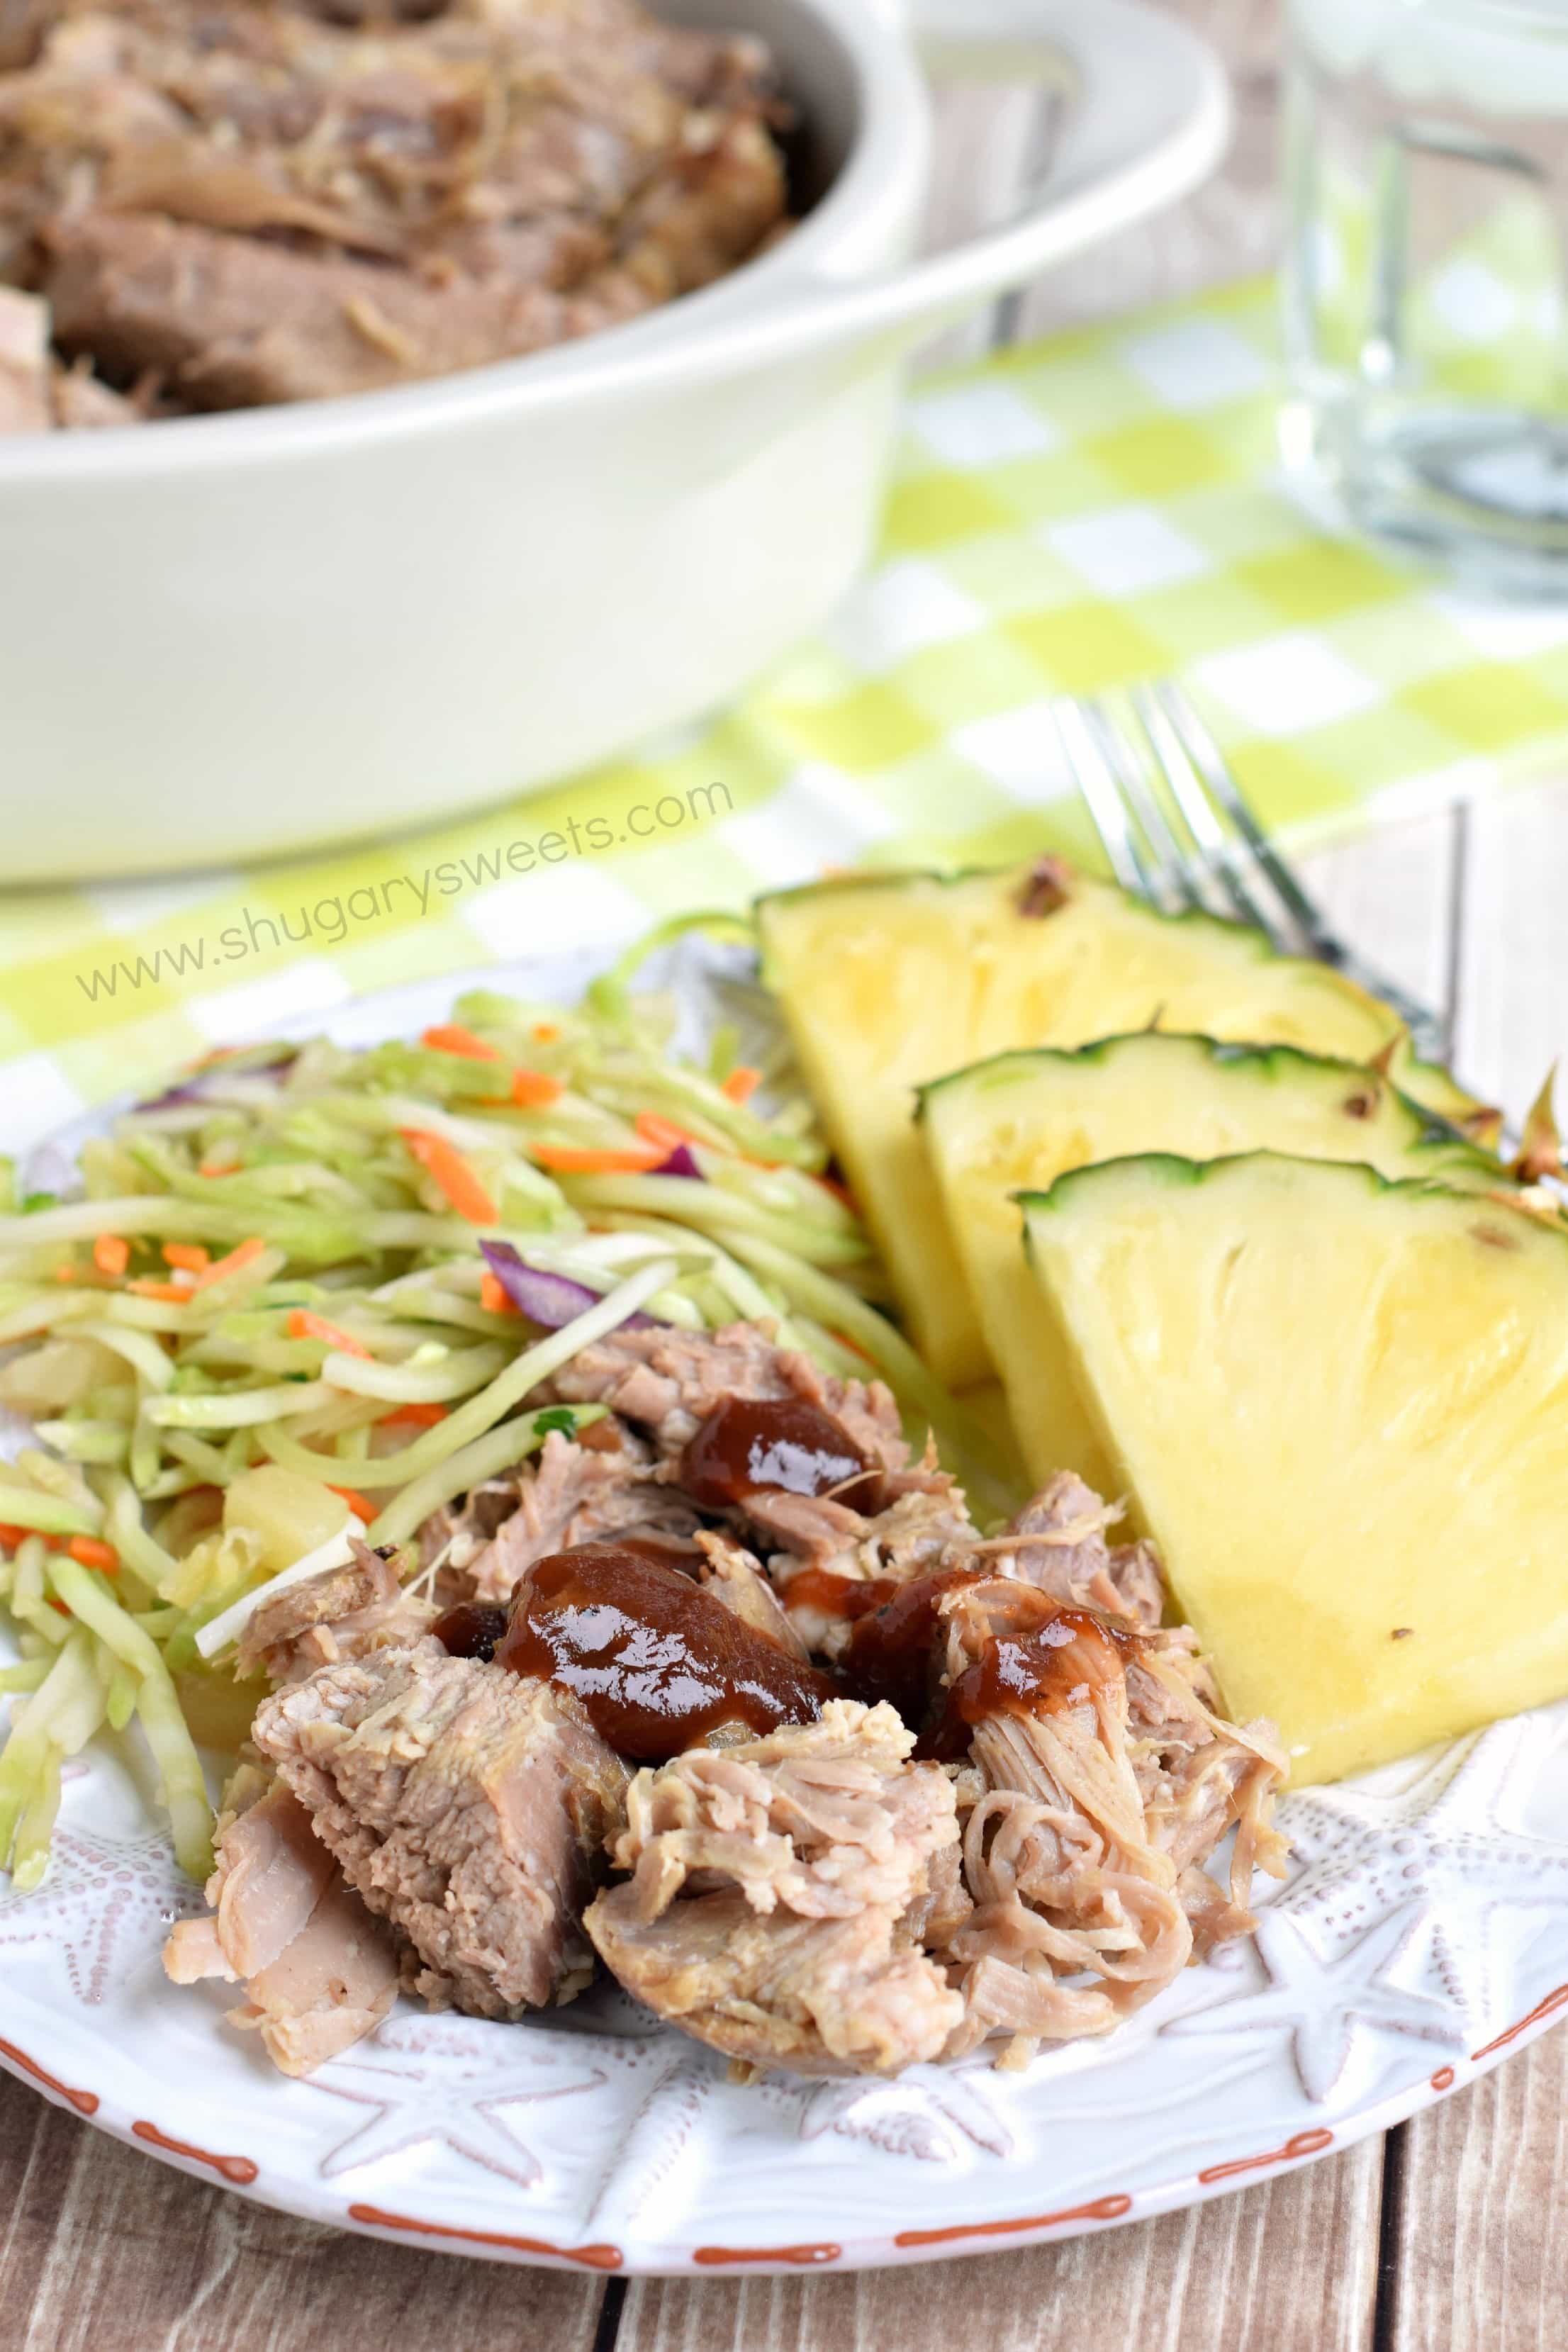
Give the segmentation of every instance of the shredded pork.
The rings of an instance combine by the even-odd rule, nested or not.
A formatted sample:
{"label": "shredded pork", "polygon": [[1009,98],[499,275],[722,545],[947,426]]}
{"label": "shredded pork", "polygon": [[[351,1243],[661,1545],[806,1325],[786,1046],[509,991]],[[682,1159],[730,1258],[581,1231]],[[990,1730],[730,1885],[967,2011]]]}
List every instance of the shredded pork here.
{"label": "shredded pork", "polygon": [[703,1529],[695,1538],[700,1562],[697,1571],[699,1581],[740,1619],[803,1663],[809,1659],[809,1651],[759,1561],[725,1534]]}
{"label": "shredded pork", "polygon": [[285,1589],[255,1611],[239,1639],[236,1671],[243,1679],[263,1671],[274,1686],[300,1682],[321,1666],[367,1654],[376,1648],[411,1645],[426,1633],[436,1612],[433,1604],[401,1585],[395,1563],[355,1540],[350,1562]]}
{"label": "shredded pork", "polygon": [[153,379],[160,411],[245,405],[368,390],[528,352],[631,318],[727,273],[779,230],[787,205],[775,124],[783,120],[768,54],[755,40],[662,26],[634,0],[431,0],[403,8],[321,0],[23,0],[25,24],[0,14],[0,278],[47,300],[58,350],[90,357],[117,384]]}
{"label": "shredded pork", "polygon": [[840,1381],[825,1373],[804,1353],[778,1349],[767,1327],[741,1321],[708,1334],[665,1327],[622,1329],[583,1349],[554,1378],[539,1400],[604,1403],[625,1420],[650,1431],[666,1458],[678,1457],[703,1421],[728,1399],[803,1401],[828,1412],[872,1461],[889,1473],[905,1469],[909,1455],[894,1399],[883,1382]]}
{"label": "shredded pork", "polygon": [[[1268,1724],[1231,1725],[1190,1629],[1164,1624],[1169,1597],[1152,1546],[1110,1543],[1118,1509],[1062,1472],[999,1533],[982,1534],[931,1445],[914,1459],[884,1387],[831,1379],[754,1323],[711,1332],[639,1325],[587,1347],[531,1401],[603,1404],[605,1418],[436,1512],[420,1531],[421,1586],[493,1609],[516,1595],[539,1559],[589,1542],[645,1546],[795,1660],[828,1658],[864,1696],[811,1697],[821,1716],[756,1738],[736,1719],[632,1779],[572,1692],[421,1638],[433,1612],[372,1551],[266,1601],[247,1626],[238,1664],[278,1685],[254,1726],[257,1756],[221,1828],[209,1918],[176,1928],[165,1963],[182,1981],[216,1973],[247,1987],[237,2021],[257,2025],[279,2064],[300,2072],[384,2014],[395,1969],[430,2003],[506,2019],[580,1990],[598,1957],[637,2000],[745,2069],[881,2074],[997,2039],[1003,2063],[1023,2064],[1039,2043],[1108,2033],[1219,1941],[1247,1931],[1254,1870],[1279,1871],[1282,1845],[1268,1819],[1285,1764]],[[808,1402],[835,1420],[872,1466],[864,1503],[763,1487],[719,1510],[681,1491],[685,1449],[709,1415],[731,1398]],[[679,1611],[626,1647],[622,1601],[576,1630],[577,1657],[679,1688]],[[1227,1885],[1205,1867],[1234,1832]]]}
{"label": "shredded pork", "polygon": [[[963,1973],[968,2042],[1005,2032],[1010,2063],[1024,2063],[1038,2042],[1107,2032],[1173,1981],[1194,1952],[1195,1916],[1207,1943],[1251,1926],[1242,1904],[1255,1861],[1278,1868],[1265,1811],[1285,1765],[1266,1724],[1239,1732],[1207,1713],[1180,1661],[1191,1659],[1183,1635],[1149,1632],[1128,1666],[1102,1642],[1096,1658],[1113,1662],[1062,1705],[994,1713],[974,1725],[964,1786],[963,1874],[975,1908],[947,1947]],[[1037,1632],[1050,1615],[1050,1595],[1016,1577],[1000,1575],[955,1589],[941,1604],[948,1683],[983,1661],[998,1639]],[[1197,1865],[1234,1822],[1241,1822],[1229,1907]],[[1133,1718],[1129,1685],[1137,1675],[1139,1693],[1157,1692],[1181,1712],[1152,1738]],[[1189,1759],[1208,1749],[1191,1799],[1165,1770],[1164,1756]]]}
{"label": "shredded pork", "polygon": [[51,320],[47,305],[39,297],[0,283],[0,434],[60,429],[89,430],[141,420],[138,406],[93,376],[86,365],[65,366],[50,348]]}
{"label": "shredded pork", "polygon": [[972,1547],[975,1558],[986,1557],[995,1571],[1033,1585],[1065,1603],[1091,1606],[1144,1626],[1160,1624],[1166,1598],[1162,1567],[1153,1548],[1145,1541],[1113,1549],[1106,1543],[1106,1530],[1121,1517],[1120,1507],[1106,1503],[1073,1473],[1061,1471],[1016,1517],[1004,1535]]}
{"label": "shredded pork", "polygon": [[682,1495],[654,1481],[646,1451],[627,1432],[627,1442],[613,1451],[582,1445],[553,1431],[546,1438],[537,1463],[469,1498],[493,1516],[492,1531],[477,1555],[462,1539],[463,1521],[454,1522],[448,1561],[467,1594],[482,1602],[506,1601],[520,1580],[538,1559],[579,1544],[635,1533],[663,1534],[678,1539],[689,1535],[698,1523],[697,1512]]}
{"label": "shredded pork", "polygon": [[963,2003],[914,1938],[933,1904],[933,1864],[950,1906],[953,1881],[937,1862],[957,1841],[952,1784],[938,1767],[911,1765],[912,1736],[891,1708],[830,1700],[818,1722],[720,1750],[695,1749],[633,1780],[614,1860],[631,1878],[595,1898],[584,1925],[619,1980],[659,2014],[740,2062],[814,2073],[888,2072],[938,2055],[963,2019]]}

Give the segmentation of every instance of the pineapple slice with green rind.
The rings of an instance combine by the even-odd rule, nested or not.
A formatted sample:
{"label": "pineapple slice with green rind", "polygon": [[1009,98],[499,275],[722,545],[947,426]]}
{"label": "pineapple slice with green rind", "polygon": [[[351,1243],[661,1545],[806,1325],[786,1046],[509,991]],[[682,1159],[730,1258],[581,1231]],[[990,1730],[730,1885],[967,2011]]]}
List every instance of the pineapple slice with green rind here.
{"label": "pineapple slice with green rind", "polygon": [[1260,933],[1195,912],[1168,918],[1125,893],[1050,862],[1042,887],[1038,870],[849,877],[763,898],[756,908],[765,979],[778,994],[805,1079],[877,1241],[916,1344],[945,1383],[961,1387],[989,1376],[985,1349],[913,1116],[919,1085],[995,1053],[1030,1045],[1067,1046],[1152,1026],[1256,1043],[1282,1043],[1367,1063],[1392,1048],[1392,1069],[1406,1092],[1457,1120],[1479,1110],[1447,1074],[1415,1061],[1394,1013],[1323,964],[1274,955]]}
{"label": "pineapple slice with green rind", "polygon": [[1162,1547],[1178,1604],[1215,1667],[1232,1717],[1269,1716],[1279,1727],[1298,1784],[1338,1778],[1568,1692],[1568,1230],[1554,1213],[1417,1182],[1391,1183],[1364,1167],[1258,1154],[1209,1163],[1152,1155],[1077,1171],[1026,1202],[1028,1257],[1068,1338],[1079,1385],[1140,1524]]}
{"label": "pineapple slice with green rind", "polygon": [[1305,1156],[1363,1161],[1391,1177],[1426,1177],[1467,1189],[1485,1189],[1504,1181],[1497,1161],[1364,1066],[1308,1055],[1292,1046],[1252,1046],[1149,1031],[1074,1049],[1039,1049],[998,1055],[922,1087],[918,1115],[988,1353],[1005,1386],[1017,1441],[1037,1486],[1059,1468],[1073,1468],[1099,1491],[1109,1491],[1115,1476],[1079,1402],[1063,1336],[1035,1288],[1022,1281],[1020,1190],[1047,1189],[1065,1171],[1090,1163],[1158,1150],[1201,1160],[1260,1149]]}

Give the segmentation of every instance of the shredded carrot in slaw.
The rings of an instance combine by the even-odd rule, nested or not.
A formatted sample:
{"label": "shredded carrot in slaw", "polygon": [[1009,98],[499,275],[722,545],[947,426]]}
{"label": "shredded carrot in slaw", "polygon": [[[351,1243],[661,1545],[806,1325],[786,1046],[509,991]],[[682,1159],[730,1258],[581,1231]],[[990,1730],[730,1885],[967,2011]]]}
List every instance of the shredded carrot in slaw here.
{"label": "shredded carrot in slaw", "polygon": [[372,1350],[353,1336],[310,1309],[294,1309],[289,1316],[286,1328],[289,1338],[299,1339],[310,1339],[324,1342],[330,1349],[367,1360],[371,1360]]}
{"label": "shredded carrot in slaw", "polygon": [[447,1139],[428,1130],[402,1129],[398,1130],[405,1145],[429,1174],[456,1213],[475,1224],[495,1224],[500,1221],[497,1203],[465,1157]]}
{"label": "shredded carrot in slaw", "polygon": [[263,1253],[266,1244],[260,1237],[251,1236],[239,1244],[226,1255],[213,1262],[197,1274],[194,1286],[195,1290],[202,1290],[251,1263]]}
{"label": "shredded carrot in slaw", "polygon": [[724,1078],[721,1090],[731,1102],[738,1107],[743,1106],[756,1090],[761,1082],[761,1071],[750,1066],[739,1065]]}
{"label": "shredded carrot in slaw", "polygon": [[531,1147],[531,1156],[538,1164],[555,1172],[572,1173],[650,1172],[668,1156],[666,1149],[584,1148],[540,1144]]}
{"label": "shredded carrot in slaw", "polygon": [[489,1045],[463,1024],[449,1023],[432,1026],[422,1033],[421,1043],[426,1048],[474,1060],[495,1061],[501,1058],[499,1049]]}
{"label": "shredded carrot in slaw", "polygon": [[99,1570],[109,1575],[118,1574],[121,1565],[120,1555],[113,1546],[99,1538],[79,1535],[70,1538],[63,1547],[69,1557],[83,1566]]}
{"label": "shredded carrot in slaw", "polygon": [[[384,1427],[405,1425],[432,1428],[448,1416],[449,1408],[442,1403],[412,1402],[401,1405],[382,1417],[378,1425]],[[492,1275],[487,1277],[500,1287],[499,1279]]]}
{"label": "shredded carrot in slaw", "polygon": [[848,1334],[840,1329],[831,1329],[829,1336],[847,1349],[868,1362],[874,1361],[863,1346]]}
{"label": "shredded carrot in slaw", "polygon": [[635,1123],[637,1134],[651,1147],[658,1149],[662,1159],[679,1148],[698,1143],[700,1139],[661,1115],[644,1110],[637,1115]]}
{"label": "shredded carrot in slaw", "polygon": [[0,1524],[0,1548],[14,1551],[26,1540],[37,1539],[50,1552],[64,1553],[82,1565],[111,1575],[119,1572],[121,1563],[120,1555],[115,1547],[97,1538],[78,1535],[68,1538],[15,1526]]}
{"label": "shredded carrot in slaw", "polygon": [[124,1275],[130,1260],[130,1244],[122,1237],[101,1233],[95,1238],[92,1248],[93,1262],[98,1270],[108,1277],[118,1278]]}
{"label": "shredded carrot in slaw", "polygon": [[350,1508],[367,1527],[378,1516],[378,1507],[367,1499],[363,1495],[349,1486],[329,1485],[329,1490],[347,1503]]}

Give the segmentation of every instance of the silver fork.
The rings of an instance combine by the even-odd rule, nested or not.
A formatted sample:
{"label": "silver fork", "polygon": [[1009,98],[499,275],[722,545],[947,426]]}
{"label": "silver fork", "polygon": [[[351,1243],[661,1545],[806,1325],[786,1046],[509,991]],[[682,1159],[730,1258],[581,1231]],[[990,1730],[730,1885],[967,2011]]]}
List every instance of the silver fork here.
{"label": "silver fork", "polygon": [[1167,680],[1132,689],[1129,698],[1136,725],[1121,723],[1100,699],[1060,698],[1052,709],[1064,754],[1116,877],[1124,887],[1168,913],[1191,907],[1242,921],[1261,930],[1278,950],[1313,958],[1333,968],[1386,1004],[1408,1028],[1415,1051],[1422,1059],[1443,1059],[1447,1046],[1445,1018],[1373,968],[1337,936],[1254,815],[1213,735],[1180,687]]}

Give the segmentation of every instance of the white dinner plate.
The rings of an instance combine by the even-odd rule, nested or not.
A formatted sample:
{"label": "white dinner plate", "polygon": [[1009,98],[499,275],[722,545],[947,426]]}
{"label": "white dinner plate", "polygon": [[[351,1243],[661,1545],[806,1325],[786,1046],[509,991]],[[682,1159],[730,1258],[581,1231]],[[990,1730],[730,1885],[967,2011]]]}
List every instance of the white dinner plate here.
{"label": "white dinner plate", "polygon": [[[621,2273],[861,2268],[1044,2241],[1144,2218],[1267,2179],[1383,2129],[1475,2078],[1546,2028],[1568,1996],[1568,1701],[1348,1782],[1287,1798],[1279,1817],[1294,1850],[1287,1883],[1258,1882],[1257,1941],[1224,1947],[1107,2040],[1059,2046],[1017,2074],[997,2072],[987,2056],[913,2069],[896,2080],[726,2082],[724,2062],[606,1987],[551,2017],[508,2026],[399,2006],[372,2037],[302,2082],[278,2075],[257,2042],[222,2022],[233,1988],[171,1986],[158,1957],[170,1922],[202,1906],[178,1871],[128,1739],[92,1748],[70,1771],[49,1876],[37,1894],[0,1893],[0,2063],[103,2130],[267,2205],[320,2221],[459,2253]],[[317,1024],[348,1044],[415,1032],[445,1013],[459,981],[445,979],[365,1000]],[[483,984],[569,999],[595,966],[588,956],[487,969]],[[734,961],[688,948],[679,962],[693,1023],[734,974]]]}

